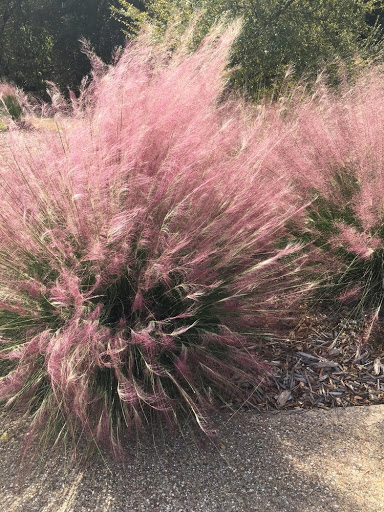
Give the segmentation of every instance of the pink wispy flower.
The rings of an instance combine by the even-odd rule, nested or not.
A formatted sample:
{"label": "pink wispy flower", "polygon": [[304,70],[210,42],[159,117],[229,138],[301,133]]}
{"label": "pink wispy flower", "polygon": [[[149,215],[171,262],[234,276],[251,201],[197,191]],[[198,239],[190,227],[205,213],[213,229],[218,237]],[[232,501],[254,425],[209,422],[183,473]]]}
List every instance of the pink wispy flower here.
{"label": "pink wispy flower", "polygon": [[358,231],[355,227],[340,223],[335,223],[335,227],[337,227],[340,233],[332,238],[332,243],[336,246],[340,246],[364,259],[369,258],[378,248],[382,247],[382,242],[378,237],[372,236],[366,233]]}

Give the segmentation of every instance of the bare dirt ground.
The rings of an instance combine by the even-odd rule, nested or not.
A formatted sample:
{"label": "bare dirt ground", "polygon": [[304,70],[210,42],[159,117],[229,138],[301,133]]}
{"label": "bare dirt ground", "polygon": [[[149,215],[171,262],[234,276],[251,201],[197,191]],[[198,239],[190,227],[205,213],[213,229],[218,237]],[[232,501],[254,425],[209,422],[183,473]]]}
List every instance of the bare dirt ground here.
{"label": "bare dirt ground", "polygon": [[95,457],[87,462],[73,462],[62,452],[50,454],[45,462],[25,460],[20,467],[18,458],[23,430],[16,424],[2,422],[0,437],[0,511],[5,512],[139,512],[143,511],[180,512],[250,512],[256,511],[283,512],[287,511],[308,512],[384,512],[384,405],[291,412],[283,411],[272,413],[241,412],[223,422],[215,441],[197,442],[179,436],[153,445],[137,447],[128,461],[112,464]]}

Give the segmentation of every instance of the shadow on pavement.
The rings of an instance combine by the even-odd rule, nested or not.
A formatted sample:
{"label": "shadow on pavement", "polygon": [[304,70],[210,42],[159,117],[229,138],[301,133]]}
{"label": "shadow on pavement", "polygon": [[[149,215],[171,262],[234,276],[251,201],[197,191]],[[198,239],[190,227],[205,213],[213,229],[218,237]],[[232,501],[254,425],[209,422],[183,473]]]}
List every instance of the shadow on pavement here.
{"label": "shadow on pavement", "polygon": [[384,448],[384,406],[323,410],[295,413],[258,414],[254,412],[239,413],[222,425],[217,440],[197,443],[179,436],[154,446],[142,446],[137,455],[128,462],[108,465],[99,459],[90,460],[85,464],[68,462],[63,454],[55,454],[42,465],[31,466],[23,477],[19,478],[18,454],[21,432],[11,432],[9,441],[0,443],[0,509],[6,512],[139,512],[143,511],[176,512],[251,512],[255,511],[286,512],[331,512],[335,511],[358,512],[382,512],[384,508],[384,478],[382,474]]}

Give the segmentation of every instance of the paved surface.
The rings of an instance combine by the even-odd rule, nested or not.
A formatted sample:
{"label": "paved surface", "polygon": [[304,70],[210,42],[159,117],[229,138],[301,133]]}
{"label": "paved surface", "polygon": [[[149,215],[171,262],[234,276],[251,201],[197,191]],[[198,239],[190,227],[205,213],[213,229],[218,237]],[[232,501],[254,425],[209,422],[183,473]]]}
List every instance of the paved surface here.
{"label": "paved surface", "polygon": [[0,512],[139,512],[144,511],[153,512],[231,512],[265,511],[272,512],[322,512],[384,512],[384,406],[378,406],[275,414],[239,413],[221,427],[218,439],[213,443],[199,443],[183,440],[181,436],[153,446],[140,447],[139,454],[124,463],[109,465],[99,460],[89,461],[86,465],[71,462],[62,454],[52,455],[45,465],[33,464],[21,473],[18,464],[18,454],[21,434],[15,426],[4,424],[0,445]]}

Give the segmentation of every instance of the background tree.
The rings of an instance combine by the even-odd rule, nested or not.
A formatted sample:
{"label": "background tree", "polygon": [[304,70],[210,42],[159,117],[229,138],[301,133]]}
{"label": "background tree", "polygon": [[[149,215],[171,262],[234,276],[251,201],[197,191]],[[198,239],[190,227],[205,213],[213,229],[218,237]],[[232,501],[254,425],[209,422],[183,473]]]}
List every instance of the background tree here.
{"label": "background tree", "polygon": [[26,90],[41,96],[45,94],[47,80],[54,81],[63,91],[68,86],[75,90],[83,76],[89,72],[90,65],[86,56],[82,54],[79,39],[83,38],[88,39],[99,55],[106,60],[110,60],[114,47],[123,44],[125,38],[120,29],[120,24],[111,15],[110,10],[111,2],[107,0],[84,0],[80,3],[76,0],[0,0],[0,78],[12,82]]}
{"label": "background tree", "polygon": [[88,58],[82,53],[79,39],[83,38],[89,41],[97,54],[106,62],[110,61],[114,48],[124,44],[125,36],[119,30],[120,26],[116,20],[112,18],[110,11],[110,0],[87,0],[80,2],[76,0],[63,0],[58,11],[58,19],[59,23],[55,23],[57,30],[52,51],[53,64],[53,81],[57,83],[62,87],[68,86],[73,89],[79,84],[83,76],[89,72],[90,66]]}
{"label": "background tree", "polygon": [[100,58],[108,62],[116,46],[123,45],[126,37],[133,39],[144,23],[150,21],[161,34],[170,23],[178,23],[181,28],[188,24],[196,11],[200,11],[194,43],[197,44],[213,24],[226,15],[230,17],[242,17],[244,21],[243,30],[233,50],[232,66],[237,67],[232,79],[235,85],[253,97],[266,90],[278,93],[288,72],[290,81],[295,81],[305,74],[313,78],[327,63],[328,69],[341,60],[350,69],[373,59],[382,53],[381,24],[384,19],[382,2],[371,0],[127,0],[6,0],[0,0],[0,79],[9,81],[39,96],[44,96],[47,80],[55,82],[64,92],[69,87],[76,90],[83,76],[90,71],[89,61],[81,51],[80,38],[88,39]]}
{"label": "background tree", "polygon": [[234,48],[231,64],[237,68],[233,79],[237,87],[254,96],[265,90],[278,92],[287,74],[294,82],[304,74],[314,77],[322,67],[342,61],[347,67],[352,68],[357,63],[374,58],[381,52],[381,31],[375,24],[378,14],[378,2],[358,0],[242,0],[148,0],[138,4],[128,0],[119,0],[120,9],[113,8],[113,15],[124,24],[124,31],[129,35],[134,34],[143,22],[149,20],[162,30],[167,26],[166,12],[178,11],[181,19],[186,19],[193,9],[201,10],[197,34],[197,41],[208,31],[210,26],[226,14],[232,17],[242,17],[244,22],[243,30]]}
{"label": "background tree", "polygon": [[45,77],[52,76],[52,59],[53,39],[48,20],[50,17],[49,6],[43,1],[38,2],[21,0],[0,0],[0,76],[15,83],[19,86],[34,92],[40,92],[44,75]]}

